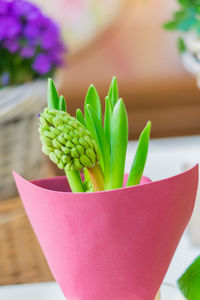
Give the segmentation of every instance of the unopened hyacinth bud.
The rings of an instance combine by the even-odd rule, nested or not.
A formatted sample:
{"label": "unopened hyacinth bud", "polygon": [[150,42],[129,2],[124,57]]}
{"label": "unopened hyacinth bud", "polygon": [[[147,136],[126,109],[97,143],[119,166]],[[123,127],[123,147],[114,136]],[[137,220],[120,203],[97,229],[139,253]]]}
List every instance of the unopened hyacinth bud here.
{"label": "unopened hyacinth bud", "polygon": [[83,168],[91,168],[95,166],[99,160],[99,156],[97,144],[92,137],[89,131],[76,119],[65,112],[52,109],[46,108],[40,116],[40,128],[39,126],[40,137],[42,144],[42,150],[60,169],[71,170],[79,170]]}

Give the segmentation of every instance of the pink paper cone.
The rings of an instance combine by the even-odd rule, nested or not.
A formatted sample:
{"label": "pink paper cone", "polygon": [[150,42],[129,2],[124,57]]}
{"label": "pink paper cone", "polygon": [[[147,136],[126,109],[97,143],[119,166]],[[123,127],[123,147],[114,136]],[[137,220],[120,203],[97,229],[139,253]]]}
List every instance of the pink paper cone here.
{"label": "pink paper cone", "polygon": [[198,165],[190,170],[177,176],[163,180],[132,187],[109,191],[94,193],[71,193],[65,177],[52,178],[29,182],[14,172],[15,180],[27,214],[38,238],[52,272],[67,299],[72,300],[153,300],[160,286],[179,241],[192,213],[195,201],[198,181]]}

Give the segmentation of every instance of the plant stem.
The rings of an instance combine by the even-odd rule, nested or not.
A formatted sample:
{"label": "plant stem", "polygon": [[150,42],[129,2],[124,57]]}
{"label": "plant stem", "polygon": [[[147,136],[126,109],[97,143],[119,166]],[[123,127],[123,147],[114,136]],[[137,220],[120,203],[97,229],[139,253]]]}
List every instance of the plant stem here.
{"label": "plant stem", "polygon": [[66,170],[65,168],[65,172],[70,186],[72,192],[74,193],[85,192],[84,189],[83,185],[79,171],[70,170]]}
{"label": "plant stem", "polygon": [[87,169],[90,176],[91,181],[93,185],[95,191],[100,191],[104,190],[104,179],[102,170],[99,164],[96,164],[94,167],[90,168]]}

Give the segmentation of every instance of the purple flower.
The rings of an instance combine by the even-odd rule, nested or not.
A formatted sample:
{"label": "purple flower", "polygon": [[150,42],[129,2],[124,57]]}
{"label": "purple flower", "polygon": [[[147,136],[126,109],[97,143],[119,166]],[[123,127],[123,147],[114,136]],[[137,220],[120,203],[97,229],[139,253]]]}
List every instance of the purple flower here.
{"label": "purple flower", "polygon": [[1,76],[1,82],[3,86],[8,85],[10,78],[9,72],[3,72],[3,74]]}
{"label": "purple flower", "polygon": [[9,39],[5,40],[3,44],[6,49],[7,47],[7,51],[8,50],[12,53],[16,52],[19,48],[18,40],[16,39]]}
{"label": "purple flower", "polygon": [[33,47],[26,46],[24,47],[20,50],[20,53],[23,58],[29,58],[34,56],[35,50]]}
{"label": "purple flower", "polygon": [[62,66],[63,65],[63,61],[62,57],[59,52],[55,50],[54,52],[52,51],[50,55],[51,59],[51,61],[54,65],[58,66]]}
{"label": "purple flower", "polygon": [[13,6],[12,9],[15,15],[22,17],[26,17],[29,20],[33,20],[37,18],[41,13],[38,7],[31,3],[27,1],[20,0],[16,0],[13,2]]}
{"label": "purple flower", "polygon": [[48,55],[44,54],[39,54],[36,58],[32,66],[34,70],[38,72],[40,74],[44,74],[48,73],[51,69],[52,66],[50,57]]}
{"label": "purple flower", "polygon": [[19,20],[14,16],[4,16],[0,18],[0,40],[4,38],[12,38],[19,34],[22,28],[22,26]]}
{"label": "purple flower", "polygon": [[55,47],[57,40],[56,42],[57,36],[53,36],[51,32],[50,31],[46,31],[48,32],[43,33],[41,37],[41,45],[44,50],[47,50],[53,48],[54,45]]}
{"label": "purple flower", "polygon": [[0,48],[6,49],[6,61],[9,61],[5,69],[0,69],[0,86],[2,83],[2,76],[5,83],[6,81],[6,75],[3,76],[5,70],[8,74],[12,72],[16,72],[21,70],[16,70],[16,58],[19,62],[19,65],[23,65],[25,69],[23,73],[30,78],[42,77],[49,73],[62,64],[62,58],[63,54],[66,50],[61,38],[60,30],[57,24],[48,17],[42,14],[41,10],[34,4],[26,0],[0,0]]}
{"label": "purple flower", "polygon": [[27,23],[27,24],[24,29],[24,34],[26,38],[33,40],[38,39],[40,35],[40,27],[38,25],[39,19],[34,19],[36,20],[33,20]]}
{"label": "purple flower", "polygon": [[8,12],[9,4],[9,3],[4,1],[0,1],[0,15],[6,14]]}
{"label": "purple flower", "polygon": [[40,24],[39,22],[40,29],[42,32],[49,31],[53,34],[57,35],[58,37],[59,33],[59,29],[56,23],[51,21],[51,19],[47,17],[42,17],[44,18],[40,18]]}

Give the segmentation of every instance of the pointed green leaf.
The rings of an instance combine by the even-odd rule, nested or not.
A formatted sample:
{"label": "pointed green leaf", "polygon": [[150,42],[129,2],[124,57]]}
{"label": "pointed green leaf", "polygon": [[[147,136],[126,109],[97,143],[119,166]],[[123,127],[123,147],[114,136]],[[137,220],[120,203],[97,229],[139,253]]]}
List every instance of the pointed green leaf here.
{"label": "pointed green leaf", "polygon": [[113,109],[111,102],[108,96],[105,99],[105,106],[104,123],[104,129],[105,135],[107,139],[109,145],[110,145],[111,131],[111,121]]}
{"label": "pointed green leaf", "polygon": [[102,115],[101,104],[99,96],[97,92],[97,91],[93,85],[90,85],[90,86],[87,93],[85,101],[85,111],[88,104],[91,105],[91,106],[95,112],[99,120],[102,121]]}
{"label": "pointed green leaf", "polygon": [[139,139],[138,146],[136,152],[131,168],[129,176],[127,183],[127,186],[138,185],[140,182],[144,169],[146,162],[148,151],[149,142],[151,126],[151,122],[149,121],[144,129],[141,134]]}
{"label": "pointed green leaf", "polygon": [[86,105],[85,110],[85,119],[86,127],[90,132],[95,140],[98,146],[100,147],[98,137],[96,131],[95,125],[93,120],[91,114],[90,114],[88,109]]}
{"label": "pointed green leaf", "polygon": [[177,43],[178,49],[180,54],[184,53],[187,49],[186,45],[184,41],[181,37],[179,37]]}
{"label": "pointed green leaf", "polygon": [[186,271],[181,277],[178,281],[178,285],[185,298],[189,300],[199,300],[200,298],[200,255],[190,266]]}
{"label": "pointed green leaf", "polygon": [[178,0],[179,3],[184,6],[187,6],[192,4],[192,1],[190,0]]}
{"label": "pointed green leaf", "polygon": [[85,120],[82,112],[80,109],[77,109],[76,112],[76,117],[79,122],[83,125],[86,126]]}
{"label": "pointed green leaf", "polygon": [[94,122],[91,115],[88,110],[86,106],[85,111],[85,119],[86,127],[92,135],[98,146],[100,150],[100,160],[99,158],[101,168],[104,170],[104,166],[103,159],[100,147],[99,141],[96,130]]}
{"label": "pointed green leaf", "polygon": [[117,80],[115,76],[112,79],[112,81],[109,89],[108,96],[110,100],[113,107],[114,107],[117,102],[119,98],[118,89]]}
{"label": "pointed green leaf", "polygon": [[104,179],[105,181],[105,189],[109,188],[108,187],[110,171],[110,152],[109,145],[105,136],[101,121],[98,118],[95,112],[91,106],[87,104],[86,108],[86,112],[90,117],[91,121],[93,124],[93,129],[95,130],[98,141],[98,144],[100,148],[101,153],[103,160]]}
{"label": "pointed green leaf", "polygon": [[178,22],[176,21],[170,21],[163,24],[164,29],[169,30],[176,30],[178,26]]}
{"label": "pointed green leaf", "polygon": [[48,80],[47,95],[48,107],[50,108],[59,110],[59,97],[55,86],[53,80],[49,78]]}
{"label": "pointed green leaf", "polygon": [[59,110],[67,112],[65,111],[67,111],[66,104],[64,96],[61,95],[59,99]]}
{"label": "pointed green leaf", "polygon": [[128,140],[128,119],[126,109],[124,103],[122,99],[120,99],[115,105],[111,121],[111,158],[110,181],[110,189],[112,189],[121,188],[123,184],[124,172],[125,163],[127,146]]}

